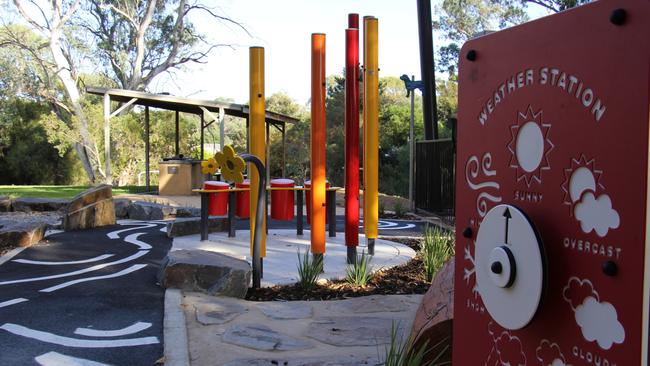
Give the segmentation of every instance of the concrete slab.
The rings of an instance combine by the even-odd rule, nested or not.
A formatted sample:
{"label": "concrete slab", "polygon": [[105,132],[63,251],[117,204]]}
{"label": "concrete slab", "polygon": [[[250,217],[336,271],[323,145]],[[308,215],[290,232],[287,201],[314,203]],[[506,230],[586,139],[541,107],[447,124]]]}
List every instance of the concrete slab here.
{"label": "concrete slab", "polygon": [[[267,255],[263,262],[264,271],[262,281],[262,287],[268,287],[280,284],[289,284],[298,282],[297,266],[298,262],[298,251],[304,254],[310,245],[310,232],[306,230],[302,236],[297,236],[294,229],[269,230],[267,237]],[[174,238],[171,250],[190,249],[197,249],[218,252],[251,262],[249,245],[250,233],[242,230],[237,232],[237,238],[228,238],[226,233],[211,233],[206,241],[200,241],[200,235],[193,235]],[[372,259],[371,264],[374,270],[383,269],[406,263],[415,256],[416,252],[403,244],[379,239],[375,243],[375,254]],[[345,279],[347,249],[344,243],[344,235],[339,235],[334,238],[327,237],[326,252],[324,259],[324,271],[320,279]],[[365,235],[360,235],[359,243],[365,243]],[[366,249],[364,245],[357,248],[359,254]]]}
{"label": "concrete slab", "polygon": [[[403,330],[401,342],[411,328],[415,313],[423,295],[376,295],[367,297],[333,301],[263,302],[252,302],[243,300],[219,297],[212,297],[201,293],[185,292],[182,307],[186,315],[189,340],[189,352],[192,366],[212,365],[375,365],[380,363],[385,351],[386,343],[389,339],[392,325]],[[280,334],[284,337],[309,344],[309,348],[289,347],[286,351],[281,347],[269,347],[266,351],[261,347],[253,347],[228,343],[223,340],[243,328],[249,329],[252,325],[264,330],[264,333]],[[205,325],[196,318],[195,303],[217,308],[232,307],[235,301],[245,310],[238,316],[225,323]],[[312,309],[311,314],[298,319],[272,318],[264,314],[270,304],[279,312],[286,313],[297,307]],[[328,334],[324,342],[319,337],[312,337],[314,329],[321,329]],[[349,342],[352,335],[357,341]],[[367,312],[361,312],[365,307]]]}

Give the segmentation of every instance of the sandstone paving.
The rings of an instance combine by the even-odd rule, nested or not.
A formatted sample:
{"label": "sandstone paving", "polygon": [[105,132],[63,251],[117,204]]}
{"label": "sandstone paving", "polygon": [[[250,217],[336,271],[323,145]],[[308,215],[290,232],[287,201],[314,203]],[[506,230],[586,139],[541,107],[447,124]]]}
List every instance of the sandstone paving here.
{"label": "sandstone paving", "polygon": [[[233,298],[215,297],[202,293],[185,291],[182,306],[185,312],[189,338],[190,361],[192,365],[262,366],[269,365],[303,366],[366,365],[376,365],[384,353],[393,327],[397,327],[400,340],[404,341],[410,330],[416,310],[422,299],[422,295],[380,295],[332,301],[254,302]],[[219,321],[206,322],[204,317],[209,313]],[[219,310],[231,315],[215,315]],[[234,309],[240,309],[239,315],[232,315]]]}

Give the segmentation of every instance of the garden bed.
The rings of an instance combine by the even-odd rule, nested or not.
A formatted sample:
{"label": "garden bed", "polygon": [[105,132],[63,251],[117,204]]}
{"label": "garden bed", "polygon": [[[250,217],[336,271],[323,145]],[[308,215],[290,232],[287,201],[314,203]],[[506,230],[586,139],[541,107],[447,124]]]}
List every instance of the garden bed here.
{"label": "garden bed", "polygon": [[[384,270],[379,270],[366,286],[353,285],[344,280],[328,281],[322,281],[310,290],[303,289],[299,284],[276,286],[257,289],[249,289],[245,299],[253,301],[293,301],[316,300],[340,300],[355,297],[379,294],[383,295],[396,294],[424,294],[428,289],[430,284],[426,279],[424,267],[419,255],[405,264]],[[397,239],[391,238],[392,241],[397,241],[410,247],[417,252],[420,248],[421,239]]]}

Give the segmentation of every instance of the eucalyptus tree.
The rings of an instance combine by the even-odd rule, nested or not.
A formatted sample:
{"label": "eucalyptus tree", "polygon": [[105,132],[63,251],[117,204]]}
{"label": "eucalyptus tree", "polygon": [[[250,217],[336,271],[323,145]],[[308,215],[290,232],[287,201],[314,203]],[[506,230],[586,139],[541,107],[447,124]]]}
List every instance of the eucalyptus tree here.
{"label": "eucalyptus tree", "polygon": [[[91,183],[111,179],[103,172],[99,150],[99,137],[94,124],[88,115],[84,98],[84,76],[89,74],[104,75],[108,85],[137,90],[145,90],[157,76],[180,68],[188,63],[205,62],[211,51],[220,46],[231,46],[213,42],[200,33],[190,19],[190,14],[203,13],[216,20],[234,25],[245,31],[241,24],[200,3],[183,0],[59,0],[37,1],[13,0],[13,7],[2,13],[3,26],[0,32],[0,48],[10,49],[12,53],[30,60],[32,66],[38,69],[35,88],[23,89],[32,98],[49,102],[58,121],[51,121],[54,129],[58,132],[57,137],[75,148],[78,157]],[[9,15],[12,11],[18,14],[17,20],[12,19]]]}

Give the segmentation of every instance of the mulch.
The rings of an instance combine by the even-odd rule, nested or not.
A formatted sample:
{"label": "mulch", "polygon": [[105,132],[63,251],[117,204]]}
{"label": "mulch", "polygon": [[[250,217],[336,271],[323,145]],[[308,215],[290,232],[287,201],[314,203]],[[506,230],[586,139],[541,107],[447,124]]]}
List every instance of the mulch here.
{"label": "mulch", "polygon": [[[350,284],[343,280],[329,281],[323,284],[319,284],[309,290],[305,290],[298,284],[277,286],[257,289],[249,289],[245,299],[252,301],[296,301],[339,300],[356,297],[381,294],[381,295],[404,294],[424,294],[428,289],[430,284],[426,280],[425,274],[421,259],[417,256],[405,264],[393,267],[389,269],[377,271],[374,276],[365,287]],[[402,243],[417,251],[420,247],[420,239],[390,239]]]}

